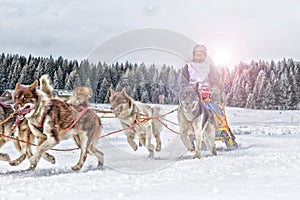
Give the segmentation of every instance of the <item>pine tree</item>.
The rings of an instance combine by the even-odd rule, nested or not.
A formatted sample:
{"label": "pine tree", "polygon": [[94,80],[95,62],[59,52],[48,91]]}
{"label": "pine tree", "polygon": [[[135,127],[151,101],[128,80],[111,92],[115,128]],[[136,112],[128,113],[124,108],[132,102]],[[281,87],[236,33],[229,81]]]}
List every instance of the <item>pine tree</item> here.
{"label": "pine tree", "polygon": [[254,86],[253,92],[254,104],[254,108],[258,109],[266,107],[265,106],[264,101],[267,95],[266,94],[265,86],[266,80],[266,74],[264,70],[261,70],[258,75],[257,79]]}
{"label": "pine tree", "polygon": [[65,89],[69,90],[73,90],[75,87],[82,86],[82,84],[80,78],[76,69],[76,67],[70,74],[68,77],[67,84],[66,82]]}
{"label": "pine tree", "polygon": [[278,82],[279,87],[278,90],[279,90],[278,95],[278,101],[281,108],[286,109],[288,108],[288,91],[289,89],[288,76],[286,68],[281,75]]}
{"label": "pine tree", "polygon": [[90,74],[90,65],[88,61],[89,60],[85,60],[81,61],[81,62],[79,66],[79,70],[78,73],[83,84],[86,84],[86,82],[89,78]]}
{"label": "pine tree", "polygon": [[41,58],[40,61],[39,60],[38,65],[34,73],[33,79],[34,78],[36,80],[37,80],[41,77],[43,68],[43,61]]}
{"label": "pine tree", "polygon": [[12,65],[13,69],[11,72],[11,77],[10,81],[9,88],[14,89],[16,84],[19,80],[19,79],[22,69],[21,59],[16,55],[17,56],[14,56]]}
{"label": "pine tree", "polygon": [[0,59],[0,94],[2,94],[7,87],[8,77],[7,70],[5,69],[9,68],[7,66],[7,62],[4,54],[3,53]]}
{"label": "pine tree", "polygon": [[143,91],[141,98],[141,101],[144,103],[149,103],[149,96],[147,91],[145,91],[147,90]]}
{"label": "pine tree", "polygon": [[32,82],[30,75],[29,77],[30,73],[30,69],[28,64],[26,64],[23,68],[21,72],[21,75],[19,79],[19,82],[22,84],[28,85],[32,83],[33,81]]}
{"label": "pine tree", "polygon": [[109,95],[107,94],[111,85],[107,80],[105,77],[103,81],[100,85],[99,83],[100,87],[98,89],[98,97],[97,101],[101,103],[108,103],[108,99]]}

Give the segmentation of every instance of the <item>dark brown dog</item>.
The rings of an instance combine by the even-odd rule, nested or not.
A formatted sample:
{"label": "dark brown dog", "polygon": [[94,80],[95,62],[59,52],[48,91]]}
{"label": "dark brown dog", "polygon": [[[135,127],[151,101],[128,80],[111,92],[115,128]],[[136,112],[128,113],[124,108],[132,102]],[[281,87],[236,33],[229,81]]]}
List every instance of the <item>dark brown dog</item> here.
{"label": "dark brown dog", "polygon": [[[70,105],[60,100],[49,98],[46,94],[41,91],[37,90],[38,81],[36,81],[28,87],[24,87],[17,83],[16,85],[14,97],[14,108],[20,113],[22,113],[27,120],[31,131],[36,137],[43,138],[43,141],[38,145],[36,153],[30,158],[31,165],[28,170],[35,169],[40,159],[45,153],[48,150],[52,148],[60,142],[60,140],[73,136],[77,144],[81,150],[80,158],[77,164],[71,168],[76,171],[81,169],[86,159],[88,153],[97,157],[98,161],[98,166],[100,169],[103,165],[103,153],[95,147],[95,143],[97,142],[98,136],[101,131],[101,121],[93,110],[87,110],[87,111],[74,126],[71,130],[66,131],[79,114],[79,112]],[[38,129],[36,125],[40,124],[43,120],[42,127]],[[44,87],[48,87],[47,84],[41,86]],[[45,91],[45,88],[41,90]]]}

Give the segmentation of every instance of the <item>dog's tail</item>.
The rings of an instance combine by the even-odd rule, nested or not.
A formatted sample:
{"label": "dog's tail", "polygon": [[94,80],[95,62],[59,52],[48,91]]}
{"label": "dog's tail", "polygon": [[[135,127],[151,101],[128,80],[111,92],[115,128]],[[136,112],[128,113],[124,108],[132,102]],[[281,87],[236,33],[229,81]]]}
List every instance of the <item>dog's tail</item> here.
{"label": "dog's tail", "polygon": [[92,90],[91,88],[84,86],[80,87],[75,88],[72,95],[67,102],[68,103],[77,106],[81,105],[82,106],[87,107],[89,104],[89,98],[93,95]]}
{"label": "dog's tail", "polygon": [[53,88],[51,84],[50,83],[49,77],[48,74],[44,74],[46,75],[42,75],[40,79],[40,85],[41,89],[40,87],[41,91],[42,91],[50,98],[54,97],[53,90]]}

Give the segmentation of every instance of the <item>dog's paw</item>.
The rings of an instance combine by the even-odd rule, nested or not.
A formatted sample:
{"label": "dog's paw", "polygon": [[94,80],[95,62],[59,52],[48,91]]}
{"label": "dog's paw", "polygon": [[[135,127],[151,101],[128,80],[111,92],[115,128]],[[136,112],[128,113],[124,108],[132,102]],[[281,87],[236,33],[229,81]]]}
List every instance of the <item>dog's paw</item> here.
{"label": "dog's paw", "polygon": [[54,156],[51,155],[47,153],[44,153],[42,157],[47,161],[51,163],[51,164],[55,164],[56,161]]}
{"label": "dog's paw", "polygon": [[56,162],[55,157],[49,154],[49,160],[48,160],[51,164],[55,164]]}
{"label": "dog's paw", "polygon": [[0,153],[0,160],[5,161],[10,161],[10,158],[8,154],[4,154]]}
{"label": "dog's paw", "polygon": [[38,164],[31,164],[27,170],[28,171],[32,171],[36,169],[37,165]]}
{"label": "dog's paw", "polygon": [[132,149],[135,151],[137,151],[138,147],[136,144],[135,145],[131,145]]}
{"label": "dog's paw", "polygon": [[148,158],[152,160],[153,158],[154,160],[154,152],[150,152],[148,156]]}
{"label": "dog's paw", "polygon": [[187,150],[191,152],[194,152],[195,150],[193,146],[190,146]]}
{"label": "dog's paw", "polygon": [[193,157],[193,159],[200,159],[200,155],[201,154],[195,153]]}
{"label": "dog's paw", "polygon": [[30,164],[33,165],[37,165],[38,161],[35,156],[32,156],[29,160]]}
{"label": "dog's paw", "polygon": [[160,152],[161,150],[161,146],[159,146],[161,145],[157,146],[155,150],[156,152]]}
{"label": "dog's paw", "polygon": [[99,170],[103,170],[104,169],[103,164],[102,162],[99,162],[97,168]]}
{"label": "dog's paw", "polygon": [[78,164],[74,166],[71,168],[73,171],[79,171],[82,167],[82,165]]}
{"label": "dog's paw", "polygon": [[19,158],[15,159],[16,160],[9,161],[9,164],[12,166],[16,166],[23,162],[25,160],[26,156],[25,154],[21,154]]}
{"label": "dog's paw", "polygon": [[9,161],[9,164],[12,166],[16,166],[20,164],[21,163],[17,160],[12,160],[14,161]]}
{"label": "dog's paw", "polygon": [[214,148],[212,149],[212,153],[215,157],[217,154],[216,148]]}

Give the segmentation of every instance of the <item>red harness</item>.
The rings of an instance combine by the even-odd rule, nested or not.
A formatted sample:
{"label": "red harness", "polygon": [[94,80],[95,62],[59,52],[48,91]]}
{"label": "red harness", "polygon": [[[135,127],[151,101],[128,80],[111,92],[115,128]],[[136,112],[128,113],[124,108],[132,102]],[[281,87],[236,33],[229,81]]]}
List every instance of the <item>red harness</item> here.
{"label": "red harness", "polygon": [[0,105],[3,107],[7,108],[11,108],[13,107],[9,104],[3,103],[5,102],[0,102]]}
{"label": "red harness", "polygon": [[[75,118],[70,126],[62,132],[63,134],[72,129],[74,126],[81,118],[89,109],[90,108],[85,107],[81,107],[81,109],[80,114],[79,112],[76,118]],[[44,111],[43,116],[42,114],[41,120],[38,125],[32,124],[32,125],[40,131],[43,132],[43,127],[46,115],[48,114],[48,110],[46,111]],[[12,133],[17,126],[23,121],[23,118],[17,117],[16,121],[15,122],[10,131],[12,135]]]}
{"label": "red harness", "polygon": [[48,110],[46,111],[44,111],[43,115],[42,115],[40,123],[38,125],[32,124],[33,126],[41,132],[43,132],[43,126],[45,119],[46,115],[48,114]]}
{"label": "red harness", "polygon": [[[138,117],[140,115],[146,117],[150,117],[146,115],[141,113],[136,112],[135,115],[136,113],[135,118],[131,126],[131,129],[134,130],[135,130],[134,127],[138,122],[139,124]],[[154,109],[151,107],[150,107],[152,111],[152,115],[154,113]]]}
{"label": "red harness", "polygon": [[81,117],[90,109],[86,107],[81,107],[82,110],[81,111],[74,120],[72,124],[66,129],[62,131],[62,134],[64,134],[68,131],[71,130],[74,126],[81,118]]}

